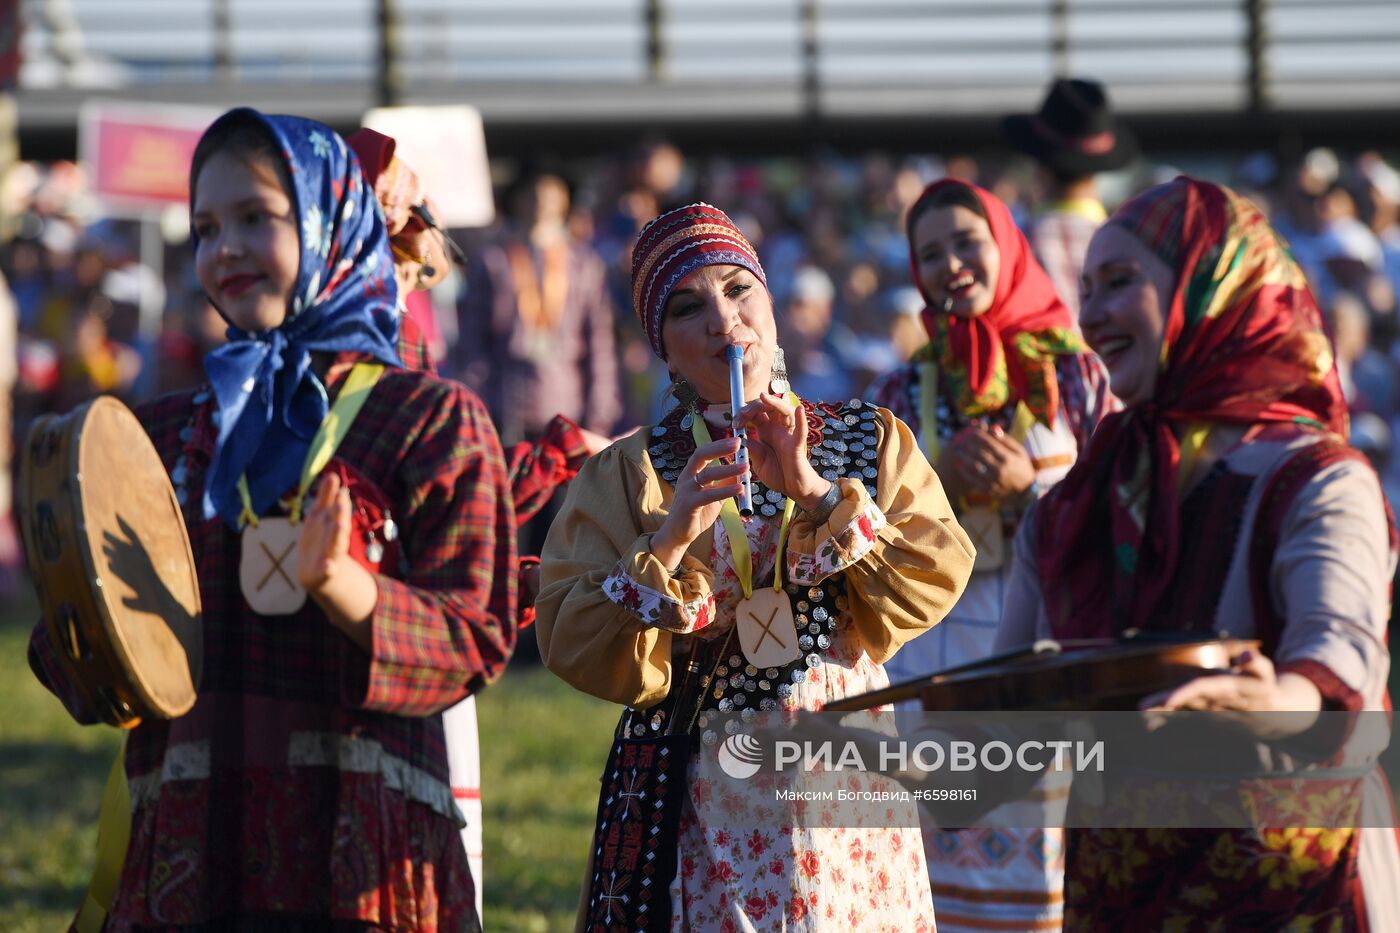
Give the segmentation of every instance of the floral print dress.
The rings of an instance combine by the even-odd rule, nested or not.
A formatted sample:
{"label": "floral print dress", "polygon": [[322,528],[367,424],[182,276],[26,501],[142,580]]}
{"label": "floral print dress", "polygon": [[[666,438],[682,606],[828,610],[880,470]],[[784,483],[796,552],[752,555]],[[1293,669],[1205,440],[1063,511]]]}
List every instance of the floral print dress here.
{"label": "floral print dress", "polygon": [[[650,533],[663,522],[671,491],[665,476],[689,455],[683,443],[667,454],[661,426],[589,460],[545,546],[539,613],[542,654],[551,668],[581,689],[643,709],[665,696],[669,674],[696,640],[724,639],[732,630],[742,593],[724,523],[697,541],[673,574],[649,556]],[[766,775],[739,784],[717,771],[715,756],[699,753],[691,761],[681,815],[677,870],[671,886],[671,930],[734,931],[798,930],[931,931],[936,926],[916,815],[901,823],[891,811],[877,828],[843,827],[836,801],[778,801]],[[796,513],[783,552],[783,579],[793,597],[799,631],[833,607],[823,646],[804,640],[806,663],[767,697],[763,709],[820,710],[828,701],[887,687],[881,660],[944,616],[970,575],[972,550],[909,430],[886,411],[865,406],[864,422],[879,442],[870,444],[868,472],[848,470],[837,481],[843,499],[820,527]],[[782,498],[756,486],[756,514],[744,523],[754,567],[754,586],[772,585],[779,550]],[[748,668],[735,641],[730,663],[715,670],[740,684],[776,673]],[[809,422],[840,424],[852,409],[809,405]],[[809,436],[815,462],[837,443],[817,425]],[[638,505],[631,529],[616,527],[628,518],[606,500],[629,498]],[[714,435],[726,431],[719,408],[704,413]],[[841,776],[844,787],[868,790],[865,776]],[[640,668],[616,661],[619,653],[643,659]],[[717,738],[704,730],[702,714],[700,740],[710,746]]]}

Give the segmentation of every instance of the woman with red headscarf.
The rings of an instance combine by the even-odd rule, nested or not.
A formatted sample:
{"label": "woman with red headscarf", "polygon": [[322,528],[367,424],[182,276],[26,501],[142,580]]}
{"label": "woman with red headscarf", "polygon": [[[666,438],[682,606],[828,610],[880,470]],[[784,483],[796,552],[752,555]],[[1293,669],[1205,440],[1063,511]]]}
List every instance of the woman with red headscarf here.
{"label": "woman with red headscarf", "polygon": [[[1084,272],[1080,326],[1105,363],[1125,411],[1104,419],[1079,465],[1031,511],[1018,534],[999,647],[1038,638],[1108,637],[1131,629],[1260,639],[1262,652],[1245,653],[1232,669],[1144,699],[1143,708],[1253,711],[1386,710],[1388,588],[1395,565],[1393,529],[1377,477],[1361,454],[1346,445],[1346,410],[1322,317],[1297,265],[1257,208],[1227,189],[1184,177],[1149,190],[1121,207],[1092,240]],[[1066,866],[1066,929],[1190,928],[1209,920],[1223,929],[1391,929],[1400,911],[1400,857],[1393,828],[1267,830],[1069,830]]]}
{"label": "woman with red headscarf", "polygon": [[[903,647],[886,665],[892,682],[920,677],[989,655],[1001,614],[1011,539],[1025,506],[1065,475],[1100,417],[1117,404],[1108,393],[1106,373],[1077,335],[1072,318],[1002,201],[988,191],[951,178],[931,184],[910,209],[906,222],[914,277],[928,305],[922,315],[930,340],[909,363],[875,383],[871,398],[910,425],[938,474],[979,553],[966,593],[938,628]],[[1061,865],[1058,835],[1039,830],[930,830],[924,839],[941,930],[975,930],[983,920],[1018,923],[1028,930],[1058,925]]]}

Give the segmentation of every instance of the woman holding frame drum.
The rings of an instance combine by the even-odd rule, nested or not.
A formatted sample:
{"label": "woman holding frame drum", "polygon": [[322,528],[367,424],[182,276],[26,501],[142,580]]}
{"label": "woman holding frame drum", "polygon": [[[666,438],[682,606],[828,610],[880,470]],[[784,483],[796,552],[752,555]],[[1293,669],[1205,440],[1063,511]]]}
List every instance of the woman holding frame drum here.
{"label": "woman holding frame drum", "polygon": [[[229,341],[204,360],[210,386],[158,398],[136,412],[171,476],[198,569],[203,609],[203,678],[192,710],[169,720],[142,721],[128,735],[124,763],[131,796],[130,838],[105,927],[106,931],[479,931],[474,891],[451,789],[440,712],[501,674],[516,639],[514,520],[500,444],[482,403],[460,386],[402,366],[390,244],[383,218],[355,157],[335,132],[314,121],[237,109],[215,121],[196,147],[191,177],[191,221],[199,280],[229,325]],[[41,627],[31,640],[31,667],[81,723],[96,717],[55,656],[61,650]]]}

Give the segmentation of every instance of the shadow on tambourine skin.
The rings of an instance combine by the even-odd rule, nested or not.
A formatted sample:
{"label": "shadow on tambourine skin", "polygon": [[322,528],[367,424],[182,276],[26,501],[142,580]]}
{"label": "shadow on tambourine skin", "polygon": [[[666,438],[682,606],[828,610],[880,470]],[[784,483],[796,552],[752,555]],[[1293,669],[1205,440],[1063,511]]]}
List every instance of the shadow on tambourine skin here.
{"label": "shadow on tambourine skin", "polygon": [[[152,559],[149,551],[129,522],[119,515],[117,519],[120,536],[109,529],[104,532],[103,550],[108,571],[126,586],[130,592],[122,597],[122,605],[131,611],[154,617],[162,621],[181,645],[194,645],[199,637],[200,615],[191,613],[165,581]],[[196,666],[200,659],[186,653],[184,659],[192,682],[199,683],[201,671]]]}

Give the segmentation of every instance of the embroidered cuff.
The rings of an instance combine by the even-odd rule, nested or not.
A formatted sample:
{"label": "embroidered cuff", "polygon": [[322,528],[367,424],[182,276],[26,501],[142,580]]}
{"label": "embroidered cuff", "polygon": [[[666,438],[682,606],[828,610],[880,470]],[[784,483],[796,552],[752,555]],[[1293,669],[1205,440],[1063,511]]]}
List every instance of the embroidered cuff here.
{"label": "embroidered cuff", "polygon": [[1360,693],[1346,685],[1331,668],[1316,660],[1304,658],[1280,663],[1276,669],[1276,673],[1292,672],[1307,678],[1317,687],[1322,698],[1324,710],[1356,712],[1363,708],[1364,702]]}
{"label": "embroidered cuff", "polygon": [[602,584],[605,595],[612,601],[630,612],[643,622],[676,634],[687,634],[705,628],[713,619],[713,597],[709,590],[709,576],[699,561],[687,555],[675,574],[670,573],[650,552],[651,535],[643,535],[631,555],[622,559]]}
{"label": "embroidered cuff", "polygon": [[819,526],[804,518],[798,518],[792,523],[787,549],[787,569],[790,582],[801,585],[815,585],[828,577],[853,565],[870,553],[878,539],[878,533],[886,524],[885,516],[870,498],[863,485],[855,480],[843,479],[838,482],[843,497],[827,520]]}

